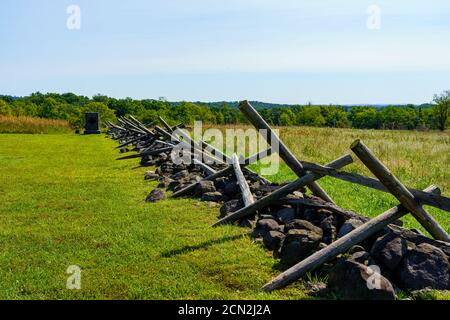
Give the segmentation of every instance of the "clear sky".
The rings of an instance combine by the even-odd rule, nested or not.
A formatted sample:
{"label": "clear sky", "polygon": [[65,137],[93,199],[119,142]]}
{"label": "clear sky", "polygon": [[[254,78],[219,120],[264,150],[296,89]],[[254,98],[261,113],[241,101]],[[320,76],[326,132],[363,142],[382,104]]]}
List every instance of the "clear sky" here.
{"label": "clear sky", "polygon": [[[151,98],[165,97],[170,100],[214,101],[247,99],[278,103],[338,103],[342,104],[415,103],[429,102],[434,94],[450,88],[450,0],[395,0],[377,1],[355,0],[151,0],[70,0],[0,0],[0,94],[27,95],[33,92],[72,92],[89,96],[100,93],[116,97]],[[69,30],[66,23],[68,18],[67,7],[73,4],[81,9],[80,30]],[[367,22],[371,15],[367,9],[376,4],[381,11],[379,29],[368,28]]]}

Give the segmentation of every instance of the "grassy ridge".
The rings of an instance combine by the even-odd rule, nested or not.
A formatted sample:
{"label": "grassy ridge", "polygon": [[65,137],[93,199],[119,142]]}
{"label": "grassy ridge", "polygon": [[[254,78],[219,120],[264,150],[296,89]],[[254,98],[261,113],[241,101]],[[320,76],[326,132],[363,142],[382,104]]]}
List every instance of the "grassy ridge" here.
{"label": "grassy ridge", "polygon": [[62,133],[68,133],[73,132],[73,130],[67,121],[63,120],[50,119],[36,118],[24,116],[14,117],[16,116],[6,116],[0,115],[0,133],[17,133],[36,134],[49,133],[53,134]]}

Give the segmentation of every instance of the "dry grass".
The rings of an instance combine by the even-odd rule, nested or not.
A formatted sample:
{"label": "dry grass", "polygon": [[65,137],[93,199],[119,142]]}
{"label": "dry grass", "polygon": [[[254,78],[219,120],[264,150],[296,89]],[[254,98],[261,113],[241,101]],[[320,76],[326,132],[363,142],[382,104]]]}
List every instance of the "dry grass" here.
{"label": "dry grass", "polygon": [[[420,131],[382,130],[367,130],[331,128],[297,127],[277,127],[282,140],[299,159],[325,164],[347,153],[351,154],[356,162],[345,169],[369,175],[368,171],[364,166],[350,150],[351,143],[357,139],[361,139],[387,167],[405,183],[412,187],[419,188],[424,188],[433,183],[441,187],[444,193],[449,194],[450,190],[450,132],[430,131],[424,132]],[[219,126],[220,130],[231,129],[243,129],[254,128],[250,126],[237,125],[235,126]],[[205,125],[205,129],[210,127]]]}
{"label": "dry grass", "polygon": [[60,133],[69,133],[73,131],[73,130],[68,122],[64,120],[47,119],[22,116],[17,117],[11,116],[6,116],[0,115],[0,133],[18,133],[37,134]]}

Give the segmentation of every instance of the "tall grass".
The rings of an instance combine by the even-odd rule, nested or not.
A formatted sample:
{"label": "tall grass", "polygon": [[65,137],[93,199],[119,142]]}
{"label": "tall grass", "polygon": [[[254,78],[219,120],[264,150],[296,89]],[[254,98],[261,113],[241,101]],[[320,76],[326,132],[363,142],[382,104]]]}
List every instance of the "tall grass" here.
{"label": "tall grass", "polygon": [[[367,169],[350,150],[351,143],[356,139],[361,139],[391,171],[399,177],[406,185],[417,188],[424,188],[433,183],[439,185],[444,193],[450,195],[450,131],[428,131],[396,130],[372,130],[302,127],[276,127],[279,131],[282,140],[299,159],[324,164],[333,160],[346,153],[352,153],[355,163],[345,169],[371,176]],[[248,129],[254,127],[247,125],[229,125],[217,127],[223,131],[227,129]],[[285,176],[280,172],[278,177],[274,177],[275,180],[293,180],[296,176],[288,170],[290,174]],[[213,126],[205,126],[206,130]]]}
{"label": "tall grass", "polygon": [[17,117],[11,116],[6,116],[0,115],[0,133],[15,133],[38,134],[71,133],[73,130],[68,122],[64,120],[47,119],[22,116]]}

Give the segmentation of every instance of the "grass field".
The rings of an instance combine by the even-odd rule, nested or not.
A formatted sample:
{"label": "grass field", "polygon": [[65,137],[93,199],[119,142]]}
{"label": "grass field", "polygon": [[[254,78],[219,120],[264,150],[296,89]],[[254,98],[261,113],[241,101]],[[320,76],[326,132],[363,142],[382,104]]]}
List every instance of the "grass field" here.
{"label": "grass field", "polygon": [[[165,200],[155,204],[144,203],[143,199],[156,183],[143,180],[144,168],[132,169],[138,161],[114,161],[118,154],[113,148],[117,143],[101,136],[61,135],[31,135],[9,134],[0,136],[0,269],[0,299],[7,299],[202,299],[297,299],[308,298],[301,282],[270,294],[260,292],[259,288],[278,273],[276,259],[246,236],[247,230],[233,226],[210,228],[219,210],[190,199]],[[448,133],[427,133],[290,128],[282,130],[282,136],[295,153],[305,159],[323,163],[348,151],[349,144],[357,137],[362,138],[405,183],[413,187],[422,188],[431,183],[439,185],[447,196],[450,192],[449,170],[450,137]],[[395,203],[392,198],[380,192],[372,191],[329,179],[322,179],[321,184],[340,205],[356,210],[369,216],[378,214]],[[66,290],[66,270],[69,265],[81,266],[81,290]],[[450,231],[449,214],[438,210],[430,210],[443,226]],[[280,181],[294,178],[283,166],[281,172],[270,179]],[[408,225],[418,227],[412,219],[406,219]],[[352,165],[353,169],[361,170],[359,165]],[[448,294],[437,297],[448,299]]]}

